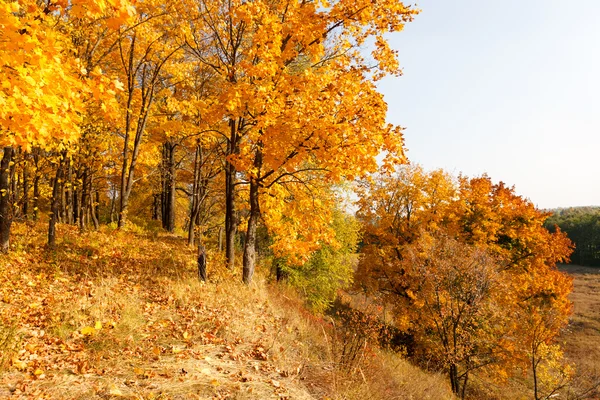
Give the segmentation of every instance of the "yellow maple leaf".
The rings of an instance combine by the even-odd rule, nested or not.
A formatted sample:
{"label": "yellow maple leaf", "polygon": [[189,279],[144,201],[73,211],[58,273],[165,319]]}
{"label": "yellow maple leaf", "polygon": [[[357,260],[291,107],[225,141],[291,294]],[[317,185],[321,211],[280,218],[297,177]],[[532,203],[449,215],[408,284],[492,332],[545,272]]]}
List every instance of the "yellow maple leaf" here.
{"label": "yellow maple leaf", "polygon": [[95,328],[90,326],[87,326],[83,328],[80,331],[82,335],[87,336],[91,336],[97,333]]}

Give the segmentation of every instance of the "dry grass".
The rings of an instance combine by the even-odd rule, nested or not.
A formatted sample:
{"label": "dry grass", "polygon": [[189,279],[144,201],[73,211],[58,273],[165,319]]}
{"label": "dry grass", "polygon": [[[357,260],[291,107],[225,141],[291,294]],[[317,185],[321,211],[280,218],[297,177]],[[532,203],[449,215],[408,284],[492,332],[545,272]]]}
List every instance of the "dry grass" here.
{"label": "dry grass", "polygon": [[209,282],[201,283],[196,279],[195,252],[176,236],[113,231],[107,228],[81,235],[71,227],[60,226],[61,243],[51,251],[44,248],[44,228],[15,224],[13,251],[0,260],[0,343],[4,369],[0,369],[0,398],[47,398],[92,399],[120,398],[141,399],[265,399],[269,398],[292,399],[332,398],[343,399],[453,399],[444,377],[420,371],[398,356],[367,347],[353,370],[340,368],[333,340],[332,323],[305,310],[299,297],[282,287],[269,285],[259,273],[251,288],[241,285],[239,276],[224,269],[221,255],[210,253]]}
{"label": "dry grass", "polygon": [[559,268],[574,278],[574,290],[570,297],[574,304],[573,314],[567,331],[561,336],[561,340],[564,344],[565,354],[568,360],[576,366],[577,374],[569,393],[569,398],[600,399],[600,268],[585,267],[574,265],[564,265]]}

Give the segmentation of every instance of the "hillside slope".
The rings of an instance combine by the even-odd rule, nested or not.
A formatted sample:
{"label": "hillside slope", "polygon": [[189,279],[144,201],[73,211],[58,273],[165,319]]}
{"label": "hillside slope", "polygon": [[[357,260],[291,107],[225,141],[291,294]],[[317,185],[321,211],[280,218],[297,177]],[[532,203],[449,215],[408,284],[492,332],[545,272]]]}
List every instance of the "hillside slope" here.
{"label": "hillside slope", "polygon": [[62,240],[54,251],[45,249],[43,228],[16,224],[12,252],[0,259],[0,398],[51,398],[90,399],[98,398],[169,399],[268,399],[356,398],[453,399],[443,377],[423,372],[396,356],[371,347],[361,355],[366,359],[352,371],[339,369],[328,322],[307,312],[293,295],[260,279],[248,289],[239,282],[239,277],[223,269],[218,255],[209,253],[209,283],[200,283],[196,278],[194,253],[180,238],[153,233],[113,231],[109,229],[81,234],[67,226],[60,226]]}

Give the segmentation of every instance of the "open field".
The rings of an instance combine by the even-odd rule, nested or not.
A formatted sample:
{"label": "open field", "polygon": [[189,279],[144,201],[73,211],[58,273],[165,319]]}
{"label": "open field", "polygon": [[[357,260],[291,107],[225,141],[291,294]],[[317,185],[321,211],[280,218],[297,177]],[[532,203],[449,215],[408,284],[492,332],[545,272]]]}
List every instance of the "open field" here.
{"label": "open field", "polygon": [[600,399],[600,272],[600,268],[586,267],[575,265],[563,265],[558,268],[574,278],[574,289],[570,299],[575,303],[570,325],[561,338],[567,359],[576,365],[577,374],[572,393],[570,393],[571,398],[592,399]]}

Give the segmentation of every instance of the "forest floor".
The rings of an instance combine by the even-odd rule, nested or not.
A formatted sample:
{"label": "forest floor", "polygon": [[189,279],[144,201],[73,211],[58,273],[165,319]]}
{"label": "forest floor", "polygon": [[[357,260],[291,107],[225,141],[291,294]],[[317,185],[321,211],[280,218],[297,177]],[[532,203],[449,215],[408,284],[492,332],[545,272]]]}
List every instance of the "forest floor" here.
{"label": "forest floor", "polygon": [[44,227],[14,223],[11,253],[0,257],[0,399],[42,398],[49,399],[316,399],[453,399],[444,377],[419,370],[398,356],[375,349],[360,355],[365,359],[350,372],[339,368],[327,321],[306,311],[298,298],[284,288],[269,284],[260,270],[250,288],[242,284],[238,275],[223,268],[218,254],[209,253],[209,281],[201,284],[196,277],[195,252],[180,238],[155,232],[117,231],[105,227],[99,232],[80,233],[73,227],[60,225],[58,246],[50,250],[44,247]]}
{"label": "forest floor", "polygon": [[576,366],[576,376],[571,394],[573,398],[590,399],[600,399],[600,268],[586,267],[575,265],[562,265],[558,268],[573,277],[574,290],[570,297],[574,304],[573,313],[568,328],[559,339],[563,344],[567,360]]}

